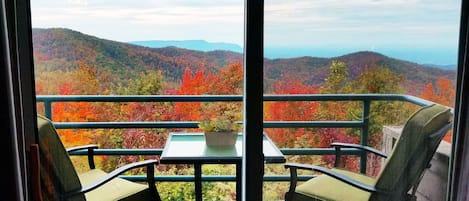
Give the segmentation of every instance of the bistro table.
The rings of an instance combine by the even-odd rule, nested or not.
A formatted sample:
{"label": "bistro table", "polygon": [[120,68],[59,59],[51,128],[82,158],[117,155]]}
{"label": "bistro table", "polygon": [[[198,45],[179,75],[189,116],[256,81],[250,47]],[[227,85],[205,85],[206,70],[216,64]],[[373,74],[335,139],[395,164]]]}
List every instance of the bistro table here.
{"label": "bistro table", "polygon": [[[235,145],[227,147],[225,146],[206,146],[203,133],[170,133],[160,158],[160,163],[165,164],[194,164],[194,179],[195,185],[196,201],[202,201],[202,170],[201,168],[202,164],[236,164],[236,200],[241,200],[241,186],[242,164],[242,154],[243,138],[241,134],[239,134]],[[285,163],[286,160],[284,156],[266,134],[264,132],[263,139],[263,151],[265,163]]]}

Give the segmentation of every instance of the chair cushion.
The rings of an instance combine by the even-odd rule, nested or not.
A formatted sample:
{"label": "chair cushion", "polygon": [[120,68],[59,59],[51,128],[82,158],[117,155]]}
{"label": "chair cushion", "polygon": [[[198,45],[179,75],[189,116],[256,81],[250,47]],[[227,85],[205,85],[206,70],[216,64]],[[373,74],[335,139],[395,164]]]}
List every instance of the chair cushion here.
{"label": "chair cushion", "polygon": [[[63,193],[81,189],[81,185],[76,172],[67,152],[66,151],[53,125],[50,120],[42,116],[38,115],[37,119],[38,129],[38,139],[40,150],[41,172],[40,171],[41,179],[41,184],[43,191],[43,196],[45,200],[52,201],[60,200],[59,196]],[[68,201],[82,201],[85,199],[83,195],[78,195],[66,200]]]}
{"label": "chair cushion", "polygon": [[[295,196],[293,200],[297,201],[304,200],[314,200],[337,201],[365,201],[369,199],[370,193],[351,186],[327,175],[323,174],[309,180],[302,184],[296,187],[295,192],[301,195]],[[336,169],[330,169],[333,171],[346,176],[352,179],[368,185],[374,186],[375,182],[377,182],[373,178],[360,174],[344,170]]]}
{"label": "chair cushion", "polygon": [[[131,182],[127,180],[119,178],[115,178],[107,183],[85,194],[86,200],[89,201],[113,201],[115,200],[130,201],[151,200],[151,195],[148,189],[148,185]],[[83,186],[87,186],[100,179],[107,175],[107,173],[99,169],[93,169],[93,170],[80,174],[79,178]]]}

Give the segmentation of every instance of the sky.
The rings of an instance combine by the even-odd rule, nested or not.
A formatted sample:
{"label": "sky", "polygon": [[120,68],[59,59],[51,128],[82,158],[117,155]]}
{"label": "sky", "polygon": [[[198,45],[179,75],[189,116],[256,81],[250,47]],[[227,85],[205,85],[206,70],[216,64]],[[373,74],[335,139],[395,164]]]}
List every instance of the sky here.
{"label": "sky", "polygon": [[[356,51],[376,51],[387,55],[420,63],[445,64],[456,64],[456,58],[459,28],[460,0],[294,0],[265,0],[264,43],[266,57],[294,57],[303,55],[331,57]],[[225,42],[243,45],[244,0],[137,0],[31,0],[32,16],[32,25],[36,28],[46,28],[57,27],[68,28],[101,38],[124,42],[142,40],[206,40],[212,42]]]}

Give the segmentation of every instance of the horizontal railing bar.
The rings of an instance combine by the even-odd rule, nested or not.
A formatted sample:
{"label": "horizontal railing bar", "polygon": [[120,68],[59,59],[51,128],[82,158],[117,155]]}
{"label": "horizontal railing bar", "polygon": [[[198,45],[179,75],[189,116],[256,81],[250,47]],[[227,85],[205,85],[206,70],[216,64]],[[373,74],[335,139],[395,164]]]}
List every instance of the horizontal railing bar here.
{"label": "horizontal railing bar", "polygon": [[[163,150],[162,148],[160,149],[94,149],[93,155],[97,155],[161,155]],[[83,155],[87,156],[89,151],[85,150],[80,150],[69,153],[71,155]]]}
{"label": "horizontal railing bar", "polygon": [[[207,102],[230,101],[242,101],[242,95],[117,95],[65,95],[67,96],[59,95],[37,95],[35,99],[39,102],[71,102]],[[422,106],[433,104],[433,102],[409,95],[401,94],[290,94],[286,95],[264,95],[264,101],[361,101],[365,100],[384,101],[406,101]]]}
{"label": "horizontal railing bar", "polygon": [[87,128],[93,129],[102,128],[114,128],[118,129],[129,128],[198,128],[198,122],[188,121],[187,122],[181,121],[161,121],[157,122],[54,122],[54,126],[58,129],[67,129],[78,128],[82,129]]}
{"label": "horizontal railing bar", "polygon": [[264,128],[351,128],[355,127],[355,128],[364,126],[362,121],[267,121],[265,122],[264,123]]}
{"label": "horizontal railing bar", "polygon": [[[176,175],[172,176],[168,175],[159,175],[155,177],[155,181],[160,182],[194,182],[194,175]],[[236,181],[236,177],[233,175],[202,175],[202,181],[211,182],[232,182]],[[291,176],[286,175],[264,175],[264,181],[289,181]],[[126,179],[132,181],[139,182],[143,182],[147,181],[146,176],[142,175],[121,175],[120,178]],[[298,175],[298,181],[305,181],[315,177],[315,175]]]}
{"label": "horizontal railing bar", "polygon": [[[198,122],[194,121],[159,121],[157,122],[54,122],[54,126],[58,129],[85,129],[114,128],[118,129],[133,128],[198,128]],[[358,128],[363,126],[363,121],[264,121],[264,128]]]}
{"label": "horizontal railing bar", "polygon": [[[157,148],[153,149],[94,149],[94,155],[161,155],[163,150],[162,148]],[[335,153],[334,148],[281,148],[280,151],[285,155],[334,155]],[[349,148],[341,149],[341,153],[345,155],[358,155],[361,151],[357,149]],[[70,153],[70,155],[87,155],[89,151],[85,150],[79,150]]]}
{"label": "horizontal railing bar", "polygon": [[38,101],[69,102],[207,102],[238,101],[242,101],[242,95],[68,95],[64,96],[60,95],[38,95],[36,99]]}
{"label": "horizontal railing bar", "polygon": [[[280,150],[282,154],[287,155],[335,155],[335,149],[333,148],[282,148],[278,150]],[[357,149],[349,148],[345,148],[341,149],[341,154],[346,155],[357,155],[361,153],[362,153],[362,151]]]}
{"label": "horizontal railing bar", "polygon": [[402,94],[290,94],[286,95],[264,95],[264,101],[351,101],[374,100],[390,100],[394,101],[398,100],[402,101],[403,100],[407,100],[402,96],[407,96]]}

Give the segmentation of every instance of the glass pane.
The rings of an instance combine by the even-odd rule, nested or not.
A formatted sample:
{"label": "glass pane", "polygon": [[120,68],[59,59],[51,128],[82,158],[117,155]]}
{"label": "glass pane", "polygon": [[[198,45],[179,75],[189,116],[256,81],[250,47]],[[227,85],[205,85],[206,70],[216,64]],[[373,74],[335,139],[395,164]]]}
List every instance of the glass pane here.
{"label": "glass pane", "polygon": [[[419,1],[383,1],[367,0],[337,1],[333,0],[303,1],[265,0],[264,47],[264,93],[279,96],[275,101],[266,101],[264,107],[264,120],[269,121],[278,121],[289,122],[284,126],[289,128],[266,128],[266,132],[279,147],[308,149],[329,148],[332,142],[362,143],[389,153],[396,141],[394,130],[398,126],[402,126],[410,115],[420,107],[413,103],[402,101],[392,101],[390,97],[372,96],[376,94],[396,94],[409,95],[453,107],[455,95],[455,86],[460,10],[460,1],[455,0],[439,1],[435,0]],[[369,156],[365,163],[356,156],[347,156],[344,161],[347,169],[357,172],[366,165],[366,173],[370,176],[377,176],[382,166],[382,159]],[[321,165],[332,168],[335,159],[333,155],[315,155],[319,153],[312,150],[313,156],[305,155],[288,156],[287,161]],[[281,184],[276,188],[270,184],[264,191],[264,198],[268,200],[279,191],[286,190]],[[267,166],[266,172],[289,175],[288,171]],[[441,146],[449,145],[450,139],[448,134]],[[346,121],[349,125],[345,126],[336,124]],[[358,94],[372,94],[365,98]],[[279,194],[275,199],[282,199],[283,194]],[[366,126],[352,124],[364,122]],[[291,94],[296,94],[292,102]],[[450,153],[442,153],[447,158]],[[300,99],[298,95],[310,100]]]}
{"label": "glass pane", "polygon": [[[56,101],[49,105],[47,97],[38,100],[38,109],[41,114],[46,114],[55,122],[80,122],[86,127],[91,122],[97,122],[102,125],[109,122],[120,122],[113,128],[85,129],[58,129],[61,138],[66,147],[92,143],[99,144],[101,148],[150,149],[162,152],[170,132],[200,132],[197,122],[222,116],[237,124],[242,121],[242,103],[238,96],[230,101],[212,100],[206,103],[192,97],[183,100],[173,98],[180,95],[242,95],[243,81],[244,2],[239,0],[215,1],[182,1],[164,0],[160,1],[102,0],[31,0],[33,39],[37,95],[58,95],[62,98],[68,98],[72,95],[112,95],[120,98],[124,95],[133,97],[126,100],[110,101],[112,100],[66,102]],[[210,182],[203,185],[204,199],[213,200],[230,200],[236,198],[235,182],[218,183]],[[163,200],[185,200],[194,198],[193,186],[175,182],[168,182],[160,192]],[[122,164],[150,158],[160,158],[156,155],[125,155],[121,156],[98,156],[98,166],[109,172]],[[193,173],[192,165],[159,165],[159,175],[189,175]],[[204,166],[204,175],[234,175],[232,165]],[[88,170],[85,158],[76,157],[75,164],[79,173]],[[164,95],[164,99],[156,97],[142,99],[132,95]],[[132,174],[144,173],[139,171]]]}

